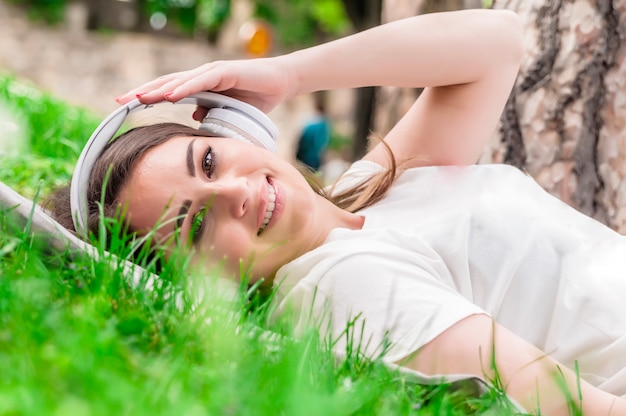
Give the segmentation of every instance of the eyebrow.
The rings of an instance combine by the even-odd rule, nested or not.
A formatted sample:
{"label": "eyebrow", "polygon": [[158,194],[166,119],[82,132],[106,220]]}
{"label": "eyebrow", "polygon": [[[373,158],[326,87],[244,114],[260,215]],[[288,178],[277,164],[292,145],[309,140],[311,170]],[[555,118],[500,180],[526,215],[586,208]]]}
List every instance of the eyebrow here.
{"label": "eyebrow", "polygon": [[197,139],[193,139],[188,145],[187,149],[186,158],[186,163],[189,175],[193,177],[195,177],[195,171],[196,171],[194,163],[193,146],[193,145],[196,140]]}
{"label": "eyebrow", "polygon": [[179,211],[176,221],[176,225],[177,229],[180,229],[185,218],[191,206],[192,202],[191,200],[185,200]]}

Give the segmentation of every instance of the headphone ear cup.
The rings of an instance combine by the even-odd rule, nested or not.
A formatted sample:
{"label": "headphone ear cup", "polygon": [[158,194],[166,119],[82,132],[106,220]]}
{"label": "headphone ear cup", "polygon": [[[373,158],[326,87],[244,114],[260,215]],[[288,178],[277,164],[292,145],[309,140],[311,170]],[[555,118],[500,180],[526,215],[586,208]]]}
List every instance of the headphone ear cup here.
{"label": "headphone ear cup", "polygon": [[261,120],[258,120],[249,114],[244,113],[236,109],[228,107],[210,108],[201,124],[200,128],[208,131],[219,136],[223,136],[249,142],[273,152],[277,151],[275,140]]}
{"label": "headphone ear cup", "polygon": [[253,144],[258,144],[253,142],[251,138],[245,137],[237,131],[233,130],[231,126],[224,125],[218,120],[209,119],[205,118],[199,128],[203,130],[207,131],[217,137],[223,137],[230,138]]}

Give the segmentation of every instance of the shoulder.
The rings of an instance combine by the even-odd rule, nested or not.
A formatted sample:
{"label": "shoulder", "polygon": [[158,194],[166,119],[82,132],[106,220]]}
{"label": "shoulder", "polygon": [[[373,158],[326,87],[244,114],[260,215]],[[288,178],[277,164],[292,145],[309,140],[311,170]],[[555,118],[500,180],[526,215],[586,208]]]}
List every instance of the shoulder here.
{"label": "shoulder", "polygon": [[365,277],[384,272],[388,277],[396,274],[405,276],[414,273],[422,274],[426,276],[435,276],[446,272],[445,266],[440,257],[426,242],[414,233],[400,231],[390,228],[380,228],[353,230],[342,228],[336,228],[331,231],[326,240],[322,245],[287,264],[280,269],[277,276],[295,281],[308,280],[317,285],[326,280],[332,280],[348,274],[352,276],[359,273]]}
{"label": "shoulder", "polygon": [[[286,279],[287,287],[277,289],[281,293],[279,310],[291,310],[296,315],[300,328],[312,323],[328,325],[334,336],[340,336],[348,325],[360,326],[364,338],[372,342],[366,349],[371,356],[379,352],[378,348],[387,339],[392,345],[388,358],[391,362],[402,358],[436,336],[458,320],[482,310],[465,299],[451,286],[446,283],[449,278],[449,272],[441,259],[424,244],[423,250],[415,250],[415,240],[412,248],[373,237],[361,238],[349,242],[344,238],[337,238],[314,256],[302,258],[298,268],[289,269]],[[298,273],[307,273],[302,278],[289,281]]]}
{"label": "shoulder", "polygon": [[334,184],[328,187],[327,190],[332,194],[338,194],[356,186],[369,178],[373,175],[386,169],[379,164],[372,161],[362,159],[352,163],[347,170],[342,173]]}

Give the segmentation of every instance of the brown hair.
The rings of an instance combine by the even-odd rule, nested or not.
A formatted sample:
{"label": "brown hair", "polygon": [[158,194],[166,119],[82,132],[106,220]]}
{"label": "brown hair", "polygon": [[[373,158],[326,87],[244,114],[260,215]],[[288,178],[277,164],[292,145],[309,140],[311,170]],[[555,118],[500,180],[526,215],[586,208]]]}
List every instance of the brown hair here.
{"label": "brown hair", "polygon": [[[138,127],[130,130],[109,143],[104,149],[93,168],[88,185],[88,215],[87,222],[88,230],[98,236],[101,213],[106,218],[120,217],[118,197],[127,182],[136,162],[149,150],[176,136],[213,136],[209,132],[174,123],[161,123],[153,125]],[[301,169],[301,173],[306,177],[313,190],[328,199],[336,205],[351,212],[355,212],[372,204],[384,197],[395,179],[404,168],[397,166],[395,159],[387,145],[381,141],[388,151],[390,159],[390,169],[384,170],[351,188],[338,193],[332,193],[332,186],[329,190],[319,182],[314,175]],[[75,231],[70,210],[69,185],[53,194],[44,204],[58,223],[70,230]]]}
{"label": "brown hair", "polygon": [[387,193],[397,177],[407,168],[413,159],[407,159],[398,164],[391,149],[385,141],[381,138],[373,135],[370,139],[375,139],[384,147],[387,152],[390,166],[388,169],[384,169],[353,186],[339,192],[335,192],[337,182],[331,187],[322,189],[318,192],[338,206],[350,212],[355,212],[372,205],[383,198]]}
{"label": "brown hair", "polygon": [[[119,217],[119,195],[128,180],[136,162],[149,150],[176,136],[212,136],[209,132],[174,123],[161,123],[153,125],[134,128],[126,132],[107,144],[93,167],[89,180],[87,195],[88,206],[87,225],[88,230],[96,235],[98,234],[101,212],[105,218]],[[68,184],[52,194],[44,203],[44,207],[50,211],[54,219],[67,229],[75,231],[70,208],[70,188]]]}

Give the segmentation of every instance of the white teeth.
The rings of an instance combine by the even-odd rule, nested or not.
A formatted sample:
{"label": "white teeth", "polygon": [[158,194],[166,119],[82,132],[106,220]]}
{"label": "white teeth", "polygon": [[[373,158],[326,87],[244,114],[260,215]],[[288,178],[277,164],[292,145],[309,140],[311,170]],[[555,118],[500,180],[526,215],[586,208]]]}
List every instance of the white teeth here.
{"label": "white teeth", "polygon": [[269,223],[272,217],[275,206],[276,197],[275,192],[275,188],[270,184],[268,184],[268,203],[266,207],[266,211],[265,213],[264,220],[257,234],[259,236]]}

